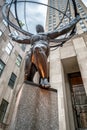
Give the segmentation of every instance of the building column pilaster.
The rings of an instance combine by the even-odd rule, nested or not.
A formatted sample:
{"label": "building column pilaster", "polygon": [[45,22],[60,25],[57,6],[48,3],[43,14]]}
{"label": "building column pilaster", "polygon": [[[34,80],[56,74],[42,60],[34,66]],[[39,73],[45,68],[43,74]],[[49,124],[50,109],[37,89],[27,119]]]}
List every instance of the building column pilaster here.
{"label": "building column pilaster", "polygon": [[63,69],[62,64],[60,59],[60,55],[59,48],[57,50],[53,51],[50,52],[50,79],[51,87],[57,89],[58,95],[58,118],[59,126],[59,130],[66,130],[66,126],[65,113],[64,102],[64,98],[63,87],[65,86],[64,77]]}
{"label": "building column pilaster", "polygon": [[74,39],[73,42],[75,50],[77,57],[77,59],[78,63],[82,78],[84,86],[86,93],[87,95],[87,47],[85,42],[83,38],[81,37]]}

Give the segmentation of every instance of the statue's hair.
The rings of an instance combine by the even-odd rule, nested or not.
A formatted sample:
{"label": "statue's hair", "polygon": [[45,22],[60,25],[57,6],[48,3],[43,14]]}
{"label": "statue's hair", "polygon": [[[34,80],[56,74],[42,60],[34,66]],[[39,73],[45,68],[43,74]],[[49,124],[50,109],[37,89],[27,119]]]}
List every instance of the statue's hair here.
{"label": "statue's hair", "polygon": [[37,26],[36,24],[36,31],[37,33],[44,32],[44,29],[42,25],[38,24]]}

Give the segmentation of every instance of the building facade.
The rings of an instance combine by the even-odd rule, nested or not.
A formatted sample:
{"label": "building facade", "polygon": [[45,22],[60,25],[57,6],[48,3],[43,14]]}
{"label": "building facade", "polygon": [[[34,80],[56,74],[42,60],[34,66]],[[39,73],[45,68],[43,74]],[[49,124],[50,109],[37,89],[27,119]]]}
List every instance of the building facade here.
{"label": "building facade", "polygon": [[[20,89],[24,79],[24,67],[25,51],[25,47],[14,42],[11,39],[8,35],[9,33],[7,24],[3,19],[2,14],[1,12],[0,15],[0,130],[1,130],[7,127],[10,121],[12,116],[15,103],[17,95]],[[3,0],[1,0],[0,3],[0,13],[3,5],[5,1]],[[12,14],[10,14],[11,18],[11,20],[15,23],[16,23],[15,19]],[[19,34],[15,31],[13,30],[11,31],[17,34]]]}
{"label": "building facade", "polygon": [[[50,67],[49,68],[49,77],[51,85],[52,88],[56,88],[58,91],[58,116],[59,130],[86,130],[87,128],[87,57],[86,59],[87,55],[87,7],[83,4],[81,0],[76,0],[77,9],[81,17],[85,17],[84,19],[80,21],[77,25],[77,32],[76,36],[75,36],[68,41],[61,47],[60,47],[53,51],[50,51],[49,62]],[[53,8],[48,8],[47,12],[46,31],[50,31],[54,29],[60,21],[59,29],[60,28],[61,28],[67,24],[69,23],[68,19],[65,15],[64,18],[62,13],[52,9]],[[64,5],[67,5],[67,0],[48,0],[48,4],[64,12],[65,12],[66,6]],[[70,1],[70,5],[68,5],[72,8],[67,7],[66,14],[72,19],[74,18],[74,14],[73,10],[72,1]],[[63,19],[61,23],[61,21],[62,17]]]}
{"label": "building facade", "polygon": [[[50,8],[49,7],[47,11],[46,26],[46,30],[49,31],[53,30],[58,24],[59,24],[58,28],[62,28],[64,26],[69,23],[69,18],[68,18],[69,16],[72,20],[74,17],[73,5],[72,0],[69,1],[69,4],[67,7],[67,3],[68,1],[66,0],[60,1],[62,0],[48,0],[48,4],[52,6],[53,7],[57,8],[57,9],[61,11],[57,11],[54,9]],[[81,0],[76,0],[77,9],[79,14],[80,14],[81,18],[86,18],[81,20],[80,21],[77,26],[78,26],[77,29],[77,33],[80,34],[87,31],[87,9],[85,5],[83,4]],[[65,17],[64,14],[64,13],[66,13]],[[62,19],[62,23],[61,21]]]}

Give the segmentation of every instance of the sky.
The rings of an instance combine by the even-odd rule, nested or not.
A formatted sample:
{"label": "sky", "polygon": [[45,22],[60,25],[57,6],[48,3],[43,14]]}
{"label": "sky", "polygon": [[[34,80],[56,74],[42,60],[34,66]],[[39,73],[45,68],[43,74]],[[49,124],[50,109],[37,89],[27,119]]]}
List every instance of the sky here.
{"label": "sky", "polygon": [[[26,21],[28,28],[28,29],[30,32],[35,34],[36,33],[35,29],[37,24],[40,24],[44,26],[45,27],[46,16],[47,6],[40,5],[33,3],[27,3],[26,6],[26,12],[25,10],[26,17]],[[24,4],[20,4],[19,2],[18,6],[18,10],[17,13],[18,11],[18,16],[19,20],[20,20],[24,23],[25,23],[24,16]],[[48,3],[48,0],[31,0],[34,1],[46,4]],[[26,23],[23,27],[23,29],[27,30],[26,25]],[[15,15],[14,11],[14,8],[12,6],[12,11]],[[8,2],[11,0],[7,0]]]}
{"label": "sky", "polygon": [[[28,31],[35,34],[36,33],[35,28],[37,24],[40,24],[44,26],[45,28],[46,16],[47,7],[45,6],[32,3],[27,3],[26,6],[26,11],[24,12],[24,4],[20,4],[19,2],[18,7],[17,13],[18,11],[18,16],[19,20],[21,20],[25,25],[24,24],[23,29],[27,30],[27,29],[24,18],[24,13],[26,14],[26,22],[28,27]],[[48,4],[48,0],[31,0],[33,1],[40,2],[46,4]],[[87,0],[82,0],[85,5],[87,6]],[[12,12],[14,13],[14,8],[12,8]],[[7,0],[9,2],[12,0]]]}
{"label": "sky", "polygon": [[82,1],[86,6],[87,8],[87,0],[82,0]]}

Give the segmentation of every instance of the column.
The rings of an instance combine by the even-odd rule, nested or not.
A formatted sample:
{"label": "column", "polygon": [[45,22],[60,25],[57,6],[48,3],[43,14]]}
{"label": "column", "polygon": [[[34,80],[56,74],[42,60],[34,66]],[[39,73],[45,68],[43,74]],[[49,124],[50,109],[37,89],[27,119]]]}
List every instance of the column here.
{"label": "column", "polygon": [[77,59],[80,70],[82,76],[83,82],[83,83],[87,94],[87,47],[85,42],[83,38],[84,37],[79,37],[75,39],[74,38],[73,42],[77,57]]}
{"label": "column", "polygon": [[67,130],[65,115],[64,100],[63,86],[64,87],[65,87],[64,78],[64,76],[62,64],[60,59],[60,55],[59,48],[57,50],[53,51],[50,52],[50,79],[51,87],[57,89],[58,93],[58,116],[59,126],[59,130]]}

